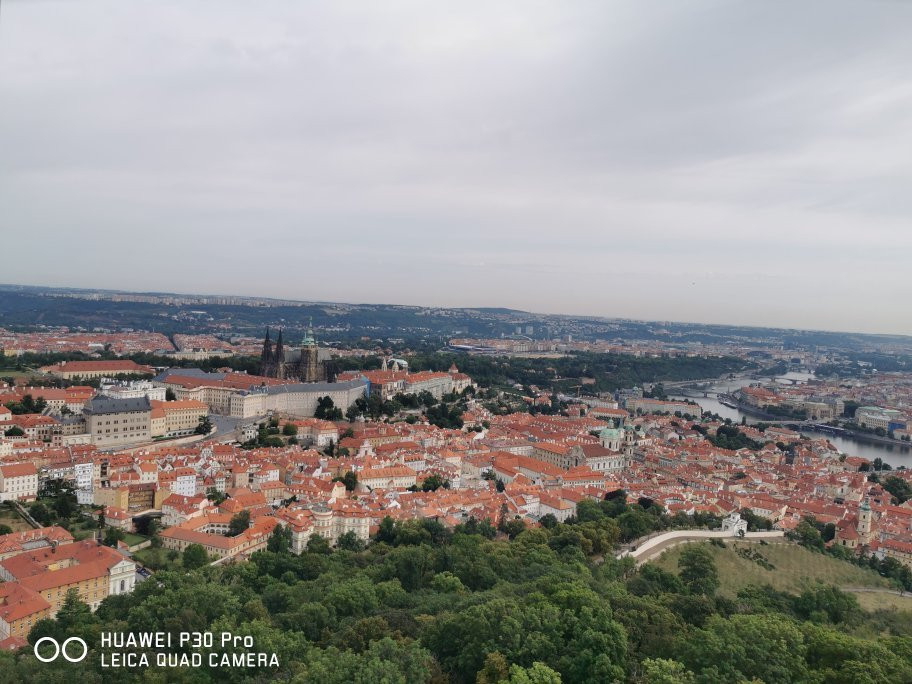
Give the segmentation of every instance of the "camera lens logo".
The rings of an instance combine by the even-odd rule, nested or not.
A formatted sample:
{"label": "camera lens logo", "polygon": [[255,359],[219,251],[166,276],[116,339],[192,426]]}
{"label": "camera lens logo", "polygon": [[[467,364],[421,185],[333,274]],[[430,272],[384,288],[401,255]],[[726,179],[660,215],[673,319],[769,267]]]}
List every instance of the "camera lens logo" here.
{"label": "camera lens logo", "polygon": [[[39,661],[47,663],[55,661],[61,654],[68,661],[72,663],[76,663],[80,662],[86,658],[88,651],[87,643],[81,637],[71,637],[65,640],[62,645],[55,639],[51,637],[41,637],[35,644],[33,650],[35,656]],[[48,657],[42,656],[39,652],[39,647],[46,642],[53,644],[54,651],[52,656]],[[68,652],[73,649],[69,648],[72,641],[83,648],[80,656],[74,657]]]}

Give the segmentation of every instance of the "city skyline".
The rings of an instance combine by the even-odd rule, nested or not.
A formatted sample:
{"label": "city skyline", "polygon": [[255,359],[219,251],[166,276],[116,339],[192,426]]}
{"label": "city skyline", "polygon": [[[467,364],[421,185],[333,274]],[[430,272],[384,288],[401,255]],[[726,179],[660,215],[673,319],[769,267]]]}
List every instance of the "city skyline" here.
{"label": "city skyline", "polygon": [[535,317],[560,317],[572,320],[593,319],[628,321],[643,323],[721,327],[730,327],[763,330],[779,330],[801,332],[819,332],[836,334],[877,336],[899,338],[912,338],[912,334],[872,332],[857,330],[800,327],[776,325],[739,324],[728,321],[703,321],[666,318],[656,319],[556,311],[540,311],[495,305],[475,305],[439,306],[412,301],[408,302],[320,300],[278,297],[231,292],[220,292],[152,290],[132,290],[120,288],[90,288],[50,285],[46,283],[0,283],[0,288],[33,288],[53,290],[69,290],[88,293],[96,292],[123,295],[170,297],[191,299],[200,298],[273,301],[307,305],[400,307],[421,309],[472,310],[503,310]]}
{"label": "city skyline", "polygon": [[809,3],[787,8],[747,3],[692,2],[672,7],[649,2],[518,7],[468,3],[450,11],[408,1],[379,7],[281,3],[271,16],[236,2],[143,5],[5,2],[0,31],[0,191],[5,253],[40,257],[5,260],[3,280],[91,288],[222,292],[325,301],[497,307],[581,315],[912,335],[904,310],[912,292],[904,256],[912,245],[908,199],[912,52],[905,30],[912,8],[895,3]]}

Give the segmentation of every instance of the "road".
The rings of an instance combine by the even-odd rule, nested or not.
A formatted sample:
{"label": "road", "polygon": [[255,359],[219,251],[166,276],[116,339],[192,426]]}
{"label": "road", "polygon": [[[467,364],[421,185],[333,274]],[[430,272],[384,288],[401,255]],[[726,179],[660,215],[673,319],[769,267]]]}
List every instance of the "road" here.
{"label": "road", "polygon": [[912,599],[912,593],[883,588],[867,587],[841,586],[840,589],[847,592],[856,593],[876,593],[887,594],[908,599]]}
{"label": "road", "polygon": [[734,541],[742,539],[748,541],[759,539],[768,540],[781,540],[784,536],[784,532],[780,531],[758,532],[749,532],[743,537],[738,537],[728,532],[717,530],[679,530],[669,532],[650,538],[638,546],[634,546],[631,550],[625,550],[618,553],[617,558],[631,557],[635,559],[637,567],[658,556],[666,550],[674,546],[684,543],[714,539],[730,540]]}

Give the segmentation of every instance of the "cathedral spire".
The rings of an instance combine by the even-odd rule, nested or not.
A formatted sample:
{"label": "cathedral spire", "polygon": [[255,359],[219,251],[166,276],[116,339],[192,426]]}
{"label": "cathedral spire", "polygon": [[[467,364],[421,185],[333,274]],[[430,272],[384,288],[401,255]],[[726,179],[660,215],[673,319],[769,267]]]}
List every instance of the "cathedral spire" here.
{"label": "cathedral spire", "polygon": [[261,361],[263,364],[267,364],[271,362],[272,352],[272,344],[270,338],[270,332],[268,326],[266,329],[266,334],[261,355]]}
{"label": "cathedral spire", "polygon": [[283,344],[283,330],[280,328],[277,339],[274,352],[275,373],[274,377],[281,379],[284,379],[285,375],[285,360]]}
{"label": "cathedral spire", "polygon": [[284,352],[283,345],[283,332],[280,328],[278,335],[275,347],[275,353],[274,357],[276,362],[280,362],[284,360],[283,353]]}

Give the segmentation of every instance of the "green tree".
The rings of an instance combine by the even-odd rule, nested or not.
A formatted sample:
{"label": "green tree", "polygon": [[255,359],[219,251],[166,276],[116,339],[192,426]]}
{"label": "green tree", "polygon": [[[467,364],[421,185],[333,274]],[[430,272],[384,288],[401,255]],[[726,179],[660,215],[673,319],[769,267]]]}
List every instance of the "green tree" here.
{"label": "green tree", "polygon": [[681,580],[691,593],[712,596],[718,588],[719,584],[718,572],[712,554],[705,544],[688,544],[680,555],[678,560],[679,574]]}
{"label": "green tree", "polygon": [[491,653],[487,654],[482,669],[477,672],[476,679],[476,684],[499,684],[509,678],[509,664],[501,653],[496,651]]}
{"label": "green tree", "polygon": [[417,399],[420,404],[426,407],[430,407],[434,406],[438,404],[438,400],[427,390],[423,390],[417,395]]}
{"label": "green tree", "polygon": [[74,636],[84,639],[91,648],[95,646],[100,634],[100,621],[92,612],[88,605],[82,601],[77,589],[69,589],[54,620],[41,620],[36,623],[29,635],[29,639],[33,644],[42,636],[52,636],[60,640]]}
{"label": "green tree", "polygon": [[450,481],[436,474],[434,474],[424,479],[422,483],[421,488],[422,491],[435,491],[441,487],[448,490],[450,487]]}
{"label": "green tree", "polygon": [[549,529],[554,529],[559,524],[557,518],[552,514],[548,513],[540,518],[539,522],[544,528]]}
{"label": "green tree", "polygon": [[190,544],[183,550],[182,561],[183,567],[188,570],[193,570],[204,566],[209,563],[208,555],[203,546],[196,544]]}
{"label": "green tree", "polygon": [[431,681],[434,664],[430,654],[416,642],[401,642],[387,637],[371,643],[364,653],[358,654],[350,650],[341,651],[334,647],[309,649],[305,657],[305,667],[301,675],[295,681],[301,684],[347,684],[354,682],[422,683]]}
{"label": "green tree", "polygon": [[195,434],[205,435],[211,433],[213,426],[208,416],[200,416],[198,424],[194,430]]}
{"label": "green tree", "polygon": [[389,544],[393,544],[396,539],[396,528],[395,521],[390,516],[386,516],[381,520],[376,537],[377,542],[383,542]]}
{"label": "green tree", "polygon": [[484,666],[483,655],[497,651],[509,661],[540,662],[557,671],[569,682],[610,681],[623,678],[626,655],[626,647],[623,629],[611,619],[609,610],[592,591],[572,582],[552,584],[548,596],[536,603],[520,603],[513,599],[497,598],[442,617],[428,628],[422,640],[437,657],[442,666],[461,680],[471,680]]}
{"label": "green tree", "polygon": [[696,680],[694,674],[688,670],[683,664],[674,660],[659,658],[647,658],[642,663],[644,684],[694,684]]}
{"label": "green tree", "polygon": [[654,529],[654,519],[643,511],[636,507],[634,507],[617,516],[617,523],[620,529],[620,537],[623,542],[632,541],[648,534]]}
{"label": "green tree", "polygon": [[337,543],[339,549],[357,552],[364,550],[365,546],[364,542],[356,535],[354,531],[349,531],[339,536]]}
{"label": "green tree", "polygon": [[822,585],[807,589],[798,597],[794,601],[795,610],[801,617],[818,622],[847,623],[852,624],[860,620],[862,613],[857,598],[853,595],[842,591],[836,587]]}
{"label": "green tree", "polygon": [[249,510],[242,510],[232,516],[229,522],[227,536],[232,537],[237,536],[249,529],[251,517]]}
{"label": "green tree", "polygon": [[62,519],[66,519],[70,518],[79,511],[76,496],[69,490],[61,491],[56,497],[52,505],[57,516]]}
{"label": "green tree", "polygon": [[658,595],[667,593],[680,594],[686,591],[684,584],[681,578],[653,564],[646,564],[640,568],[639,572],[627,582],[628,591],[636,596]]}
{"label": "green tree", "polygon": [[273,529],[267,541],[267,551],[274,553],[286,553],[290,552],[292,545],[292,529],[286,525],[278,524]]}
{"label": "green tree", "polygon": [[786,684],[806,680],[807,668],[805,658],[806,646],[801,632],[793,622],[779,615],[736,615],[727,620],[717,616],[710,619],[706,628],[691,635],[682,645],[681,661],[702,680],[726,682],[757,680],[772,684]]}
{"label": "green tree", "polygon": [[288,422],[284,424],[282,431],[283,435],[290,437],[296,436],[298,434],[298,430],[297,426],[293,423]]}
{"label": "green tree", "polygon": [[821,533],[817,528],[813,519],[808,518],[804,518],[788,536],[801,545],[814,550],[821,551],[825,548]]}
{"label": "green tree", "polygon": [[353,471],[348,471],[342,476],[333,477],[333,481],[337,481],[343,483],[347,491],[355,491],[357,487],[358,481],[357,473]]}
{"label": "green tree", "polygon": [[318,397],[317,407],[313,416],[317,418],[332,421],[340,420],[344,417],[341,409],[335,407],[333,400],[330,396]]}
{"label": "green tree", "polygon": [[507,519],[502,517],[498,529],[502,532],[508,535],[511,540],[515,538],[526,529],[525,522],[520,518]]}
{"label": "green tree", "polygon": [[905,502],[912,497],[912,487],[906,480],[896,476],[891,475],[885,479],[882,483],[883,488],[889,492],[892,496],[892,502],[898,505]]}
{"label": "green tree", "polygon": [[39,502],[31,506],[29,513],[37,522],[44,526],[50,525],[53,519],[50,511],[44,504]]}
{"label": "green tree", "polygon": [[308,553],[313,554],[329,555],[333,552],[328,542],[325,538],[318,534],[313,534],[308,541],[306,549],[307,548]]}
{"label": "green tree", "polygon": [[117,548],[117,543],[125,538],[125,534],[121,529],[112,527],[106,527],[103,540],[104,545]]}
{"label": "green tree", "polygon": [[561,684],[562,680],[560,674],[543,663],[539,662],[534,662],[530,668],[524,668],[515,664],[510,666],[509,675],[507,680],[508,684]]}

